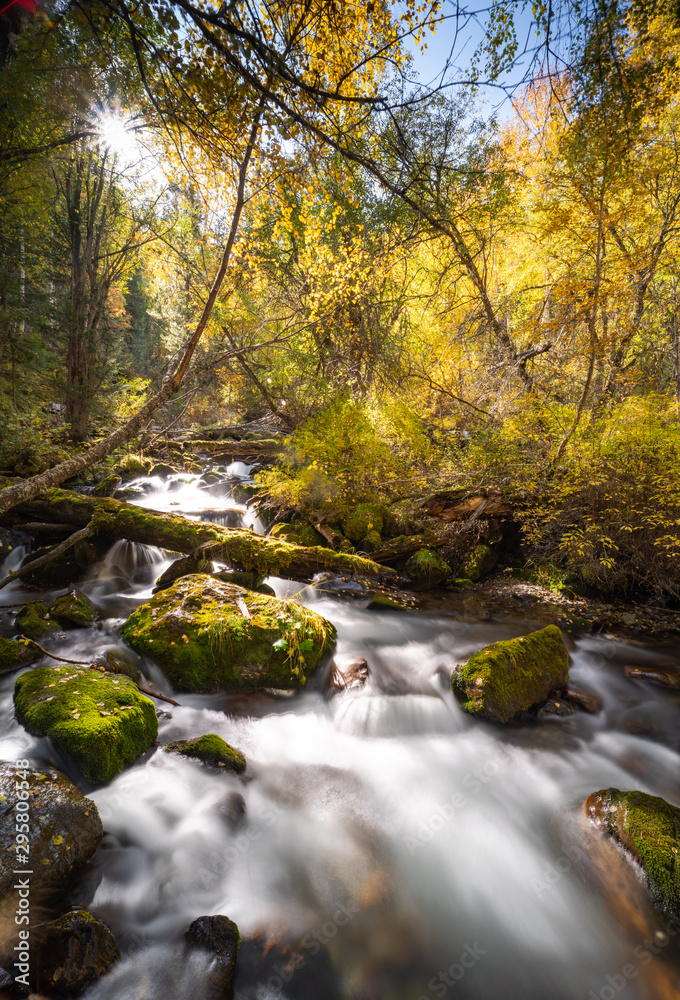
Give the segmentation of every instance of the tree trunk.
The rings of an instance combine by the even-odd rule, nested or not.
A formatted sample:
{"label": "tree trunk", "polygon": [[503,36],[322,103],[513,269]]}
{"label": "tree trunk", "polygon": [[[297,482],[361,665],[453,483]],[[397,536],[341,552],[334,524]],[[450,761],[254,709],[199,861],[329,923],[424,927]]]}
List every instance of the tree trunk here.
{"label": "tree trunk", "polygon": [[209,522],[198,522],[176,515],[161,514],[112,499],[99,499],[56,488],[36,498],[28,498],[15,504],[12,513],[2,519],[4,524],[11,525],[25,519],[67,523],[79,528],[89,525],[92,533],[113,541],[120,539],[154,545],[175,552],[190,554],[199,551],[207,558],[223,561],[238,569],[307,582],[318,572],[328,571],[352,575],[357,574],[378,580],[396,578],[395,571],[371,560],[352,555],[337,553],[322,547],[303,547],[260,536],[252,531],[226,528]]}

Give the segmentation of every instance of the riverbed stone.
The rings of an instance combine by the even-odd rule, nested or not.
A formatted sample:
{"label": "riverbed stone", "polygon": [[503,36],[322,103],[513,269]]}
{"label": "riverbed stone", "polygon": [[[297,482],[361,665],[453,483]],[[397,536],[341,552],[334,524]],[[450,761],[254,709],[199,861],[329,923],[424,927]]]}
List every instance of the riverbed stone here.
{"label": "riverbed stone", "polygon": [[33,735],[50,737],[57,748],[78,766],[86,778],[95,784],[109,781],[140,756],[155,740],[159,728],[153,703],[140,692],[132,680],[127,677],[76,666],[58,665],[28,671],[18,678],[15,685],[14,701],[17,720]]}
{"label": "riverbed stone", "polygon": [[120,951],[111,930],[86,909],[75,909],[56,919],[38,926],[34,929],[33,959],[31,966],[31,976],[38,990],[51,996],[68,997],[82,993],[87,987],[107,973],[120,958]]}
{"label": "riverbed stone", "polygon": [[[14,868],[31,868],[30,886],[36,902],[45,894],[69,886],[95,852],[103,834],[102,824],[95,803],[84,795],[65,777],[55,769],[18,768],[11,764],[0,764],[0,857],[3,863],[0,867],[0,900],[11,893],[15,879]],[[15,807],[24,791],[27,799],[30,834],[28,864],[17,853]]]}
{"label": "riverbed stone", "polygon": [[43,654],[31,643],[23,639],[14,640],[0,637],[0,676],[22,668],[41,658]]}
{"label": "riverbed stone", "polygon": [[190,946],[207,951],[216,957],[210,972],[208,980],[205,985],[205,996],[211,1000],[230,1000],[233,996],[233,987],[234,973],[241,939],[238,927],[231,919],[223,915],[201,916],[193,921],[186,932],[185,939]]}
{"label": "riverbed stone", "polygon": [[135,610],[121,629],[122,638],[138,652],[151,657],[158,663],[178,690],[204,693],[264,688],[294,689],[304,685],[335,647],[335,627],[313,611],[295,603],[256,593],[206,575],[186,576]]}
{"label": "riverbed stone", "polygon": [[621,845],[642,871],[655,904],[670,916],[680,918],[680,809],[662,798],[639,791],[624,791],[614,788],[608,788],[592,794],[585,802],[586,814],[595,825]]}
{"label": "riverbed stone", "polygon": [[73,590],[57,599],[49,606],[49,615],[62,626],[68,628],[84,628],[94,624],[96,613],[93,604],[82,594],[78,590]]}
{"label": "riverbed stone", "polygon": [[21,607],[15,617],[15,628],[20,634],[37,641],[43,640],[58,633],[61,628],[60,624],[50,616],[48,609],[38,603],[30,603]]}
{"label": "riverbed stone", "polygon": [[541,630],[516,639],[500,641],[486,646],[454,669],[451,682],[453,692],[465,711],[478,717],[506,723],[520,713],[543,702],[553,693],[560,692],[567,686],[569,666],[568,657],[560,629],[552,625]]}
{"label": "riverbed stone", "polygon": [[176,741],[166,744],[163,749],[167,752],[195,759],[214,767],[219,767],[241,775],[246,770],[246,760],[242,753],[228,744],[217,734],[207,734],[196,738]]}

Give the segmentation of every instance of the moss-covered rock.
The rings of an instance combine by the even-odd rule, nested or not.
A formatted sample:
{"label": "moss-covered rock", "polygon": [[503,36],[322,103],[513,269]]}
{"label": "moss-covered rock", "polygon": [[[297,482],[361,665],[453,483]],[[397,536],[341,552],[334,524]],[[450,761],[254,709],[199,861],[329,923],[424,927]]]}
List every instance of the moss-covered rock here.
{"label": "moss-covered rock", "polygon": [[203,736],[187,740],[182,740],[169,743],[163,748],[166,752],[173,753],[192,758],[215,767],[222,767],[241,775],[246,770],[246,760],[243,754],[225,742],[218,734],[208,734]]}
{"label": "moss-covered rock", "polygon": [[152,466],[151,460],[140,456],[132,455],[127,455],[120,459],[116,465],[114,472],[119,475],[124,479],[147,474]]}
{"label": "moss-covered rock", "polygon": [[595,793],[586,800],[586,811],[591,821],[626,849],[643,871],[655,903],[669,915],[680,918],[680,809],[661,798],[638,791],[625,792],[615,788],[609,788]]}
{"label": "moss-covered rock", "polygon": [[263,582],[263,577],[255,572],[237,571],[224,571],[212,574],[215,578],[227,583],[232,583],[238,586],[264,594],[275,597],[276,594],[273,588]]}
{"label": "moss-covered rock", "polygon": [[[83,796],[73,784],[55,769],[22,769],[6,763],[0,765],[0,858],[0,900],[9,894],[16,879],[13,868],[32,868],[31,889],[39,899],[43,891],[59,890],[71,884],[82,868],[94,854],[103,834],[103,828],[96,806],[92,800]],[[27,803],[30,820],[29,865],[25,866],[17,838],[15,806],[20,800]]]}
{"label": "moss-covered rock", "polygon": [[435,587],[451,576],[452,572],[451,567],[435,551],[425,548],[412,555],[405,563],[404,570],[412,582],[414,589],[430,589]]}
{"label": "moss-covered rock", "polygon": [[24,667],[40,658],[42,654],[34,645],[24,640],[15,640],[0,637],[0,676]]}
{"label": "moss-covered rock", "polygon": [[92,491],[92,496],[103,497],[108,497],[113,495],[120,486],[122,480],[119,475],[112,473],[104,478],[96,485]]}
{"label": "moss-covered rock", "polygon": [[380,534],[375,530],[370,530],[364,538],[359,543],[359,550],[369,553],[378,550],[382,544],[382,540]]}
{"label": "moss-covered rock", "polygon": [[158,729],[157,716],[152,702],[140,693],[133,681],[126,677],[75,666],[58,665],[29,671],[17,678],[14,694],[15,711],[18,721],[33,735],[50,737],[56,746],[77,765],[88,780],[97,783],[109,781],[140,756],[155,740]]}
{"label": "moss-covered rock", "polygon": [[56,599],[49,608],[49,615],[62,626],[80,628],[88,627],[94,623],[96,615],[93,607],[82,594],[74,590]]}
{"label": "moss-covered rock", "polygon": [[166,463],[161,463],[163,462],[152,465],[149,471],[149,476],[160,477],[166,477],[171,475],[175,475],[178,473],[178,469]]}
{"label": "moss-covered rock", "polygon": [[35,928],[32,950],[33,958],[29,975],[36,989],[51,996],[75,996],[107,973],[120,958],[120,951],[113,935],[109,928],[88,911],[77,909]]}
{"label": "moss-covered rock", "polygon": [[568,656],[560,630],[554,624],[543,629],[520,638],[490,644],[471,656],[466,663],[458,665],[453,673],[451,683],[453,692],[467,713],[495,721],[507,722],[520,713],[544,701],[550,694],[567,687],[569,666]]}
{"label": "moss-covered rock", "polygon": [[490,572],[495,566],[498,560],[498,555],[489,545],[483,544],[479,544],[472,549],[467,558],[463,566],[463,572],[467,578],[475,582]]}
{"label": "moss-covered rock", "polygon": [[274,526],[271,531],[270,536],[281,540],[291,544],[313,547],[327,544],[326,540],[309,525],[303,524],[299,524],[295,525],[287,523],[279,523]]}
{"label": "moss-covered rock", "polygon": [[174,561],[159,577],[156,582],[154,589],[154,593],[172,586],[181,577],[198,573],[204,573],[208,574],[212,572],[213,566],[212,560],[201,559],[201,557],[187,556]]}
{"label": "moss-covered rock", "polygon": [[368,536],[369,532],[374,531],[380,535],[388,515],[388,510],[384,505],[376,503],[357,504],[349,515],[343,520],[343,531],[347,538],[356,543],[360,542]]}
{"label": "moss-covered rock", "polygon": [[134,611],[123,627],[121,635],[137,652],[150,656],[161,666],[177,689],[196,692],[231,691],[268,687],[290,689],[303,685],[335,646],[335,628],[315,612],[294,603],[262,595],[208,576],[196,575],[182,578],[172,587],[160,593]]}
{"label": "moss-covered rock", "polygon": [[50,546],[42,547],[29,554],[22,562],[22,582],[32,586],[61,588],[77,581],[90,566],[102,559],[109,544],[98,539],[89,538],[81,541],[64,553],[31,572],[30,563],[50,551]]}
{"label": "moss-covered rock", "polygon": [[258,496],[264,488],[256,483],[234,483],[231,490],[232,496],[237,503],[247,504]]}
{"label": "moss-covered rock", "polygon": [[36,603],[31,603],[20,608],[15,617],[15,628],[22,635],[38,641],[49,637],[60,631],[60,624],[51,617],[48,611],[43,605]]}

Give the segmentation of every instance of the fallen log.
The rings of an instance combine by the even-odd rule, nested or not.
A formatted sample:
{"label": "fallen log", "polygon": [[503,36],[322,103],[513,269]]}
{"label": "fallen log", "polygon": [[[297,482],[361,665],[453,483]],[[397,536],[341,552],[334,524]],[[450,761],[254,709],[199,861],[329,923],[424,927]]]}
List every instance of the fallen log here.
{"label": "fallen log", "polygon": [[165,441],[161,440],[151,449],[152,453],[166,451],[171,455],[202,454],[209,454],[213,457],[229,457],[235,459],[252,458],[256,459],[273,456],[283,451],[283,442],[276,440],[235,441],[221,440],[202,440],[181,442]]}
{"label": "fallen log", "polygon": [[323,547],[304,547],[259,535],[251,531],[225,527],[209,522],[192,521],[179,515],[162,514],[115,499],[86,496],[56,487],[31,500],[20,503],[0,520],[10,527],[16,519],[68,521],[77,526],[90,527],[92,534],[114,541],[121,539],[153,545],[171,551],[190,555],[198,552],[212,559],[226,562],[234,568],[306,582],[310,581],[316,573],[329,571],[344,574],[356,574],[380,580],[395,577],[395,571],[372,560],[353,555],[335,552]]}
{"label": "fallen log", "polygon": [[2,589],[10,583],[19,578],[45,565],[50,562],[73,546],[87,537],[92,533],[89,525],[77,531],[68,538],[48,551],[46,554],[27,563],[15,571],[12,571],[5,579],[0,582],[0,589]]}

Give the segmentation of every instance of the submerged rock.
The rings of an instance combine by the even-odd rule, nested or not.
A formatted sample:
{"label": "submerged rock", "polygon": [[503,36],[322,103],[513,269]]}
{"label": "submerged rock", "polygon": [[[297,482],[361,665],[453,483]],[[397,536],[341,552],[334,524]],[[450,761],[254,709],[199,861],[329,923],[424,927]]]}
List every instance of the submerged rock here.
{"label": "submerged rock", "polygon": [[674,917],[680,917],[680,809],[661,798],[638,791],[625,792],[615,788],[609,788],[594,793],[586,800],[585,807],[589,819],[601,830],[614,838],[628,853],[643,871],[654,902],[665,912]]}
{"label": "submerged rock", "polygon": [[94,623],[96,617],[96,613],[93,605],[83,594],[76,590],[73,590],[67,594],[57,598],[49,608],[49,615],[63,627],[85,628]]}
{"label": "submerged rock", "polygon": [[163,749],[168,752],[196,759],[206,764],[227,769],[241,775],[246,770],[246,759],[239,751],[229,745],[217,734],[208,734],[203,736],[187,740],[175,741],[165,745]]}
{"label": "submerged rock", "polygon": [[97,783],[109,781],[140,756],[155,740],[159,728],[153,703],[140,693],[133,681],[126,677],[80,667],[59,665],[35,669],[23,674],[16,681],[14,695],[15,710],[18,721],[33,735],[50,737],[57,748],[76,764],[88,780]]}
{"label": "submerged rock", "polygon": [[520,638],[493,643],[480,650],[455,668],[451,680],[453,693],[468,713],[494,721],[507,722],[520,713],[546,700],[549,695],[565,688],[568,681],[568,656],[560,630],[557,626],[552,625]]}
{"label": "submerged rock", "polygon": [[[83,796],[71,782],[56,770],[20,769],[11,764],[1,764],[0,769],[0,856],[3,862],[0,868],[0,899],[9,894],[16,879],[12,869],[28,867],[32,870],[31,889],[39,900],[40,895],[70,885],[82,868],[94,854],[103,834],[103,828],[96,806],[92,800]],[[17,844],[16,804],[26,802],[30,837],[28,848],[28,865],[24,864],[20,848]]]}
{"label": "submerged rock", "polygon": [[340,691],[360,688],[365,685],[370,673],[366,658],[357,658],[349,662],[339,665],[334,662],[332,673],[328,685],[327,698]]}
{"label": "submerged rock", "polygon": [[107,650],[96,657],[92,665],[101,671],[102,670],[115,674],[120,674],[128,677],[138,684],[142,681],[142,673],[138,663],[141,659],[128,649],[115,648]]}
{"label": "submerged rock", "polygon": [[602,698],[598,693],[582,688],[576,687],[570,684],[564,693],[564,699],[576,707],[590,714],[594,714],[600,711],[602,707]]}
{"label": "submerged rock", "polygon": [[303,685],[315,673],[323,659],[332,652],[335,642],[335,627],[316,613],[295,603],[259,594],[207,576],[196,575],[183,578],[134,611],[123,627],[120,635],[138,652],[150,656],[160,665],[176,688],[183,691],[206,692],[264,688],[294,689]]}
{"label": "submerged rock", "polygon": [[673,690],[680,691],[680,674],[672,670],[663,668],[638,666],[624,666],[624,672],[626,676],[633,679],[645,681],[664,688]]}
{"label": "submerged rock", "polygon": [[15,618],[15,627],[20,634],[37,641],[50,637],[60,631],[61,626],[57,621],[53,620],[48,611],[44,606],[38,603],[31,603],[21,607]]}
{"label": "submerged rock", "polygon": [[436,552],[430,549],[424,548],[412,555],[407,561],[404,568],[406,573],[412,581],[414,588],[419,589],[433,589],[451,576],[452,570],[448,563],[443,560]]}
{"label": "submerged rock", "polygon": [[34,931],[33,957],[31,977],[39,990],[58,997],[75,995],[82,992],[95,981],[105,975],[120,958],[120,952],[115,939],[109,928],[86,910],[78,909],[69,912],[55,920],[38,926]]}
{"label": "submerged rock", "polygon": [[25,640],[15,640],[0,637],[0,676],[14,671],[30,664],[40,658],[42,654],[35,646]]}
{"label": "submerged rock", "polygon": [[209,952],[214,955],[216,960],[210,972],[205,988],[206,1000],[230,1000],[233,996],[233,987],[234,973],[241,939],[238,926],[226,916],[220,915],[198,917],[186,930],[185,939],[189,945]]}

